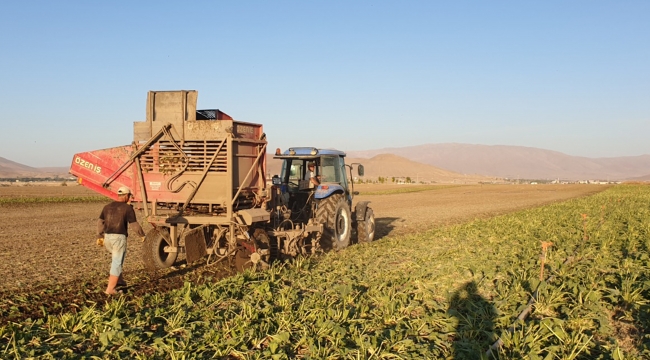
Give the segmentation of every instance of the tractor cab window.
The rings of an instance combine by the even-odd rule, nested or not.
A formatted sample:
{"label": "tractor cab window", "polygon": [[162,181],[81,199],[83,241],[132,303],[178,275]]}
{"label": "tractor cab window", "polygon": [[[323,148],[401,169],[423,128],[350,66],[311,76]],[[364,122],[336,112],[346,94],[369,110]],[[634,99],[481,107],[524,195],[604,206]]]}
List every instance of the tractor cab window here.
{"label": "tractor cab window", "polygon": [[[288,190],[291,192],[302,190],[307,190],[312,188],[309,184],[309,176],[308,163],[313,161],[300,160],[294,159],[285,159],[282,168],[282,182],[288,185]],[[315,171],[318,175],[318,171],[316,168]]]}
{"label": "tractor cab window", "polygon": [[302,178],[304,163],[301,161],[293,160],[289,159],[285,159],[282,166],[282,183],[288,184],[288,189],[293,192],[298,190],[300,181]]}
{"label": "tractor cab window", "polygon": [[302,169],[303,167],[301,163],[291,163],[291,165],[289,177],[289,182],[292,182],[297,183],[301,178],[301,174],[303,173]]}
{"label": "tractor cab window", "polygon": [[344,172],[341,171],[341,167],[340,162],[341,158],[337,156],[323,156],[321,159],[321,181],[324,183],[330,182],[331,183],[340,183],[344,182],[345,176]]}
{"label": "tractor cab window", "polygon": [[308,182],[308,162],[316,162],[315,174],[319,177],[320,183],[337,183],[347,189],[347,181],[345,169],[345,164],[343,158],[339,156],[323,156],[319,159],[311,160],[285,159],[282,168],[282,182],[288,185],[289,191],[293,192],[310,188]]}

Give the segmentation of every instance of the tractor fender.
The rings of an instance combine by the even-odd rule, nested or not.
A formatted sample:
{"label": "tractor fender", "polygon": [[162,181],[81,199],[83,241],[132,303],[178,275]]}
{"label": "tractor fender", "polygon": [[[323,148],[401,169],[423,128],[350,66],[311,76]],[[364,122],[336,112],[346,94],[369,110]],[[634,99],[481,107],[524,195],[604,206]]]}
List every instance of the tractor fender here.
{"label": "tractor fender", "polygon": [[323,199],[328,197],[335,193],[344,193],[344,190],[342,186],[334,184],[335,185],[329,185],[329,184],[324,186],[320,185],[316,188],[314,196],[315,199]]}
{"label": "tractor fender", "polygon": [[356,204],[355,209],[355,219],[358,221],[363,221],[365,218],[365,214],[367,209],[370,202],[371,201],[360,201]]}

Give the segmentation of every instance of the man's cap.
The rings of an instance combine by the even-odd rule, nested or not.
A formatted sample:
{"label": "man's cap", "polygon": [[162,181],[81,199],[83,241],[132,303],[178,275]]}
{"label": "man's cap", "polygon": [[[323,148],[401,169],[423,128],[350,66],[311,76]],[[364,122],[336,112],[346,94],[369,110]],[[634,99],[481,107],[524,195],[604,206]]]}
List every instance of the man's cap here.
{"label": "man's cap", "polygon": [[117,192],[119,196],[120,195],[131,194],[130,188],[123,186],[119,188]]}
{"label": "man's cap", "polygon": [[314,162],[310,162],[309,161],[308,166],[315,166],[315,163]]}

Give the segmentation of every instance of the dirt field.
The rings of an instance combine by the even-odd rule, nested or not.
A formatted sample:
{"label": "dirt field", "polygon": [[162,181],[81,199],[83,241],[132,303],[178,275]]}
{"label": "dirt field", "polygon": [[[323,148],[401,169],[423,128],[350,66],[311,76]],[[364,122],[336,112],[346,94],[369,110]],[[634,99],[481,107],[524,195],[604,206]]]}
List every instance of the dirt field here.
{"label": "dirt field", "polygon": [[[103,248],[95,246],[95,232],[96,220],[104,204],[100,202],[82,203],[63,203],[16,204],[0,205],[0,275],[4,279],[0,298],[0,323],[21,318],[42,316],[43,312],[51,313],[60,310],[73,308],[86,303],[102,303],[105,299],[103,292],[110,263],[110,256]],[[362,193],[355,200],[370,200],[377,220],[377,238],[420,231],[436,226],[492,216],[549,203],[592,194],[604,190],[607,186],[595,185],[476,185],[449,187],[410,193],[389,193],[399,191],[398,185],[363,185],[355,187]],[[141,266],[140,241],[130,236],[125,264],[125,277],[129,283],[129,294],[139,294],[181,286],[185,280],[198,282],[226,276],[232,272],[223,265],[206,266],[194,263],[191,269],[182,263],[169,271],[158,274],[145,274]],[[36,186],[22,187],[0,186],[0,198],[41,197],[79,197],[97,195],[79,186],[54,187]],[[387,194],[363,195],[387,191]]]}
{"label": "dirt field", "polygon": [[425,230],[432,227],[471,220],[477,218],[483,218],[550,203],[593,194],[605,189],[606,185],[466,185],[454,187],[444,187],[439,190],[434,190],[399,194],[375,195],[364,196],[363,192],[371,192],[392,191],[397,185],[368,185],[362,184],[355,187],[361,194],[355,200],[368,200],[375,213],[378,224],[377,232],[379,236],[395,235]]}

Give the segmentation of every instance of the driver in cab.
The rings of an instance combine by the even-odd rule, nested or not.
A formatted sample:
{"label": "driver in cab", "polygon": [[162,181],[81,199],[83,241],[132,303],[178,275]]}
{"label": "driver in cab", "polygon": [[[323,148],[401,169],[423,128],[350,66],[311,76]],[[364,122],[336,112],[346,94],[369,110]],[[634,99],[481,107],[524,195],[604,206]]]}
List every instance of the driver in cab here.
{"label": "driver in cab", "polygon": [[305,173],[304,180],[309,180],[309,188],[312,189],[318,186],[320,183],[319,177],[316,175],[315,168],[315,163],[313,162],[309,162],[307,171]]}

